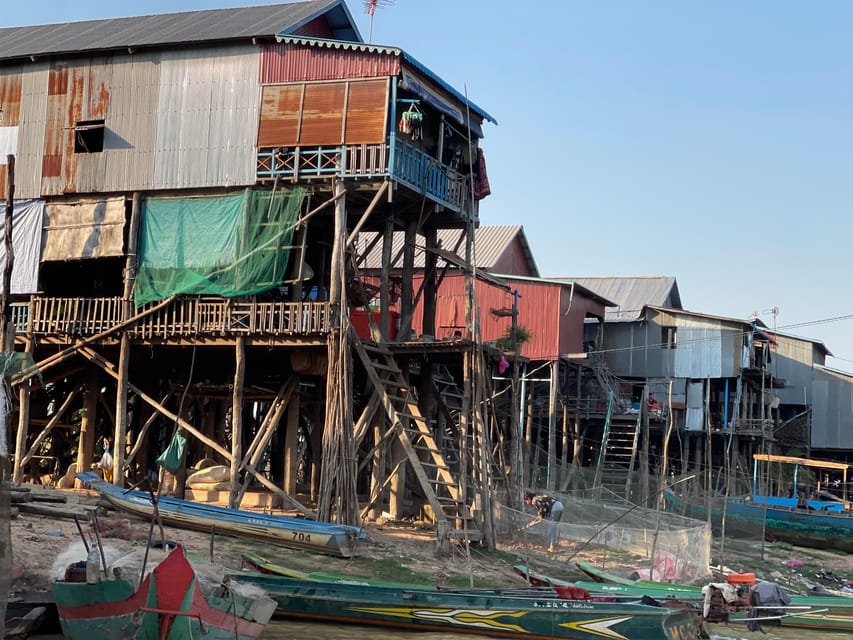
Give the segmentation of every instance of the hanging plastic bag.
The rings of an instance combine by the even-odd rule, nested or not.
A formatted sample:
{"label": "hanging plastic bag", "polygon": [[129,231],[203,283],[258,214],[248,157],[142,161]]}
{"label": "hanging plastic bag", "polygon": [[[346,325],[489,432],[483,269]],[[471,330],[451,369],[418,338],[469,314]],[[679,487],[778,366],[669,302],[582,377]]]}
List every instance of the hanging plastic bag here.
{"label": "hanging plastic bag", "polygon": [[156,460],[157,464],[174,475],[180,467],[185,453],[187,440],[178,429],[175,433],[168,447]]}

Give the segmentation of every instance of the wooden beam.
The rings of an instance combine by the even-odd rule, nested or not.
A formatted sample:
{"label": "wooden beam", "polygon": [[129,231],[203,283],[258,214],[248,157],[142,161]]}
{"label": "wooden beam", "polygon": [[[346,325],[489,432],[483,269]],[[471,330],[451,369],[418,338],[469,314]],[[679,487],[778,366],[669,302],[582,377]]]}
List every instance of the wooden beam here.
{"label": "wooden beam", "polygon": [[377,192],[369,205],[365,210],[350,234],[346,242],[346,249],[351,249],[357,235],[367,220],[383,194],[388,188],[390,182],[386,180]]}
{"label": "wooden beam", "polygon": [[23,468],[35,455],[43,441],[60,420],[76,395],[81,391],[82,386],[78,386],[69,393],[57,412],[51,418],[47,424],[36,437],[28,451],[20,457],[20,467]]}
{"label": "wooden beam", "polygon": [[124,487],[125,454],[127,443],[128,409],[128,380],[130,349],[130,340],[128,335],[125,331],[121,337],[119,364],[116,393],[114,444],[114,467],[113,482],[116,486]]}
{"label": "wooden beam", "polygon": [[[231,453],[218,443],[204,435],[197,428],[166,408],[149,395],[129,382],[127,387],[151,406],[209,447],[221,455],[230,463]],[[107,373],[116,379],[118,375],[115,366],[108,360],[88,347],[80,346],[79,353],[85,358],[98,366]]]}
{"label": "wooden beam", "polygon": [[[256,476],[260,475],[255,469],[261,459],[287,406],[289,399],[298,386],[298,378],[290,378],[281,388],[279,394],[265,417],[263,428],[259,429],[245,457],[240,463],[238,470],[246,469]],[[251,479],[247,476],[240,487],[236,495],[236,503],[238,507],[244,496]]]}
{"label": "wooden beam", "polygon": [[[151,425],[157,420],[160,415],[156,410],[146,421],[140,430],[136,440],[124,463],[124,471],[128,470],[131,464],[141,447]],[[173,391],[169,391],[158,404],[165,405],[174,393]]]}

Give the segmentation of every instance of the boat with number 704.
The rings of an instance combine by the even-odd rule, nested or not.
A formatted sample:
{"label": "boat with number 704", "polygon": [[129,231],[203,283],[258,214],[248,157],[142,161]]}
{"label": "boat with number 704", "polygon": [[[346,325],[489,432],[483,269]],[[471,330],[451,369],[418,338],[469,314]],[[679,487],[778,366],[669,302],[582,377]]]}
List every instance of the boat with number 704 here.
{"label": "boat with number 704", "polygon": [[[254,538],[282,546],[316,552],[339,557],[349,557],[357,555],[366,547],[367,538],[363,530],[356,527],[277,515],[258,513],[205,504],[164,496],[156,497],[158,513],[163,523],[177,527],[234,536]],[[76,475],[85,485],[98,492],[102,498],[118,509],[148,519],[152,517],[154,509],[154,497],[149,493],[133,490],[125,490],[105,481],[92,471]]]}

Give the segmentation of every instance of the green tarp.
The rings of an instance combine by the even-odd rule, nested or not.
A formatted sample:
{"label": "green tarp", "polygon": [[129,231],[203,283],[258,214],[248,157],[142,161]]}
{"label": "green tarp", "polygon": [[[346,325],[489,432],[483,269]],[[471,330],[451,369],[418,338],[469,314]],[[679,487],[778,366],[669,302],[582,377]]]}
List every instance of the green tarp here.
{"label": "green tarp", "polygon": [[164,299],[175,294],[199,294],[231,297],[255,294],[274,288],[280,284],[286,272],[294,229],[305,194],[305,188],[295,188],[284,191],[247,190],[241,194],[213,197],[179,198],[148,198],[144,203],[140,233],[139,266],[136,279],[135,302],[137,306]]}

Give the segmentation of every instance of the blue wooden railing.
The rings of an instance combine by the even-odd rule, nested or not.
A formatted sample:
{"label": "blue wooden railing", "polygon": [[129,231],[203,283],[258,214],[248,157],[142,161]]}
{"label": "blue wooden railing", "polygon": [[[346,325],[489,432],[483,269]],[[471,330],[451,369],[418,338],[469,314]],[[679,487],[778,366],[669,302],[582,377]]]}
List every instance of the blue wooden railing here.
{"label": "blue wooden railing", "polygon": [[306,179],[338,176],[346,178],[361,178],[372,179],[388,177],[435,202],[456,212],[462,212],[466,197],[466,180],[464,175],[441,162],[408,142],[395,138],[392,144],[364,144],[329,147],[301,147],[268,149],[259,149],[257,159],[257,179],[272,179],[278,176],[293,179]]}

